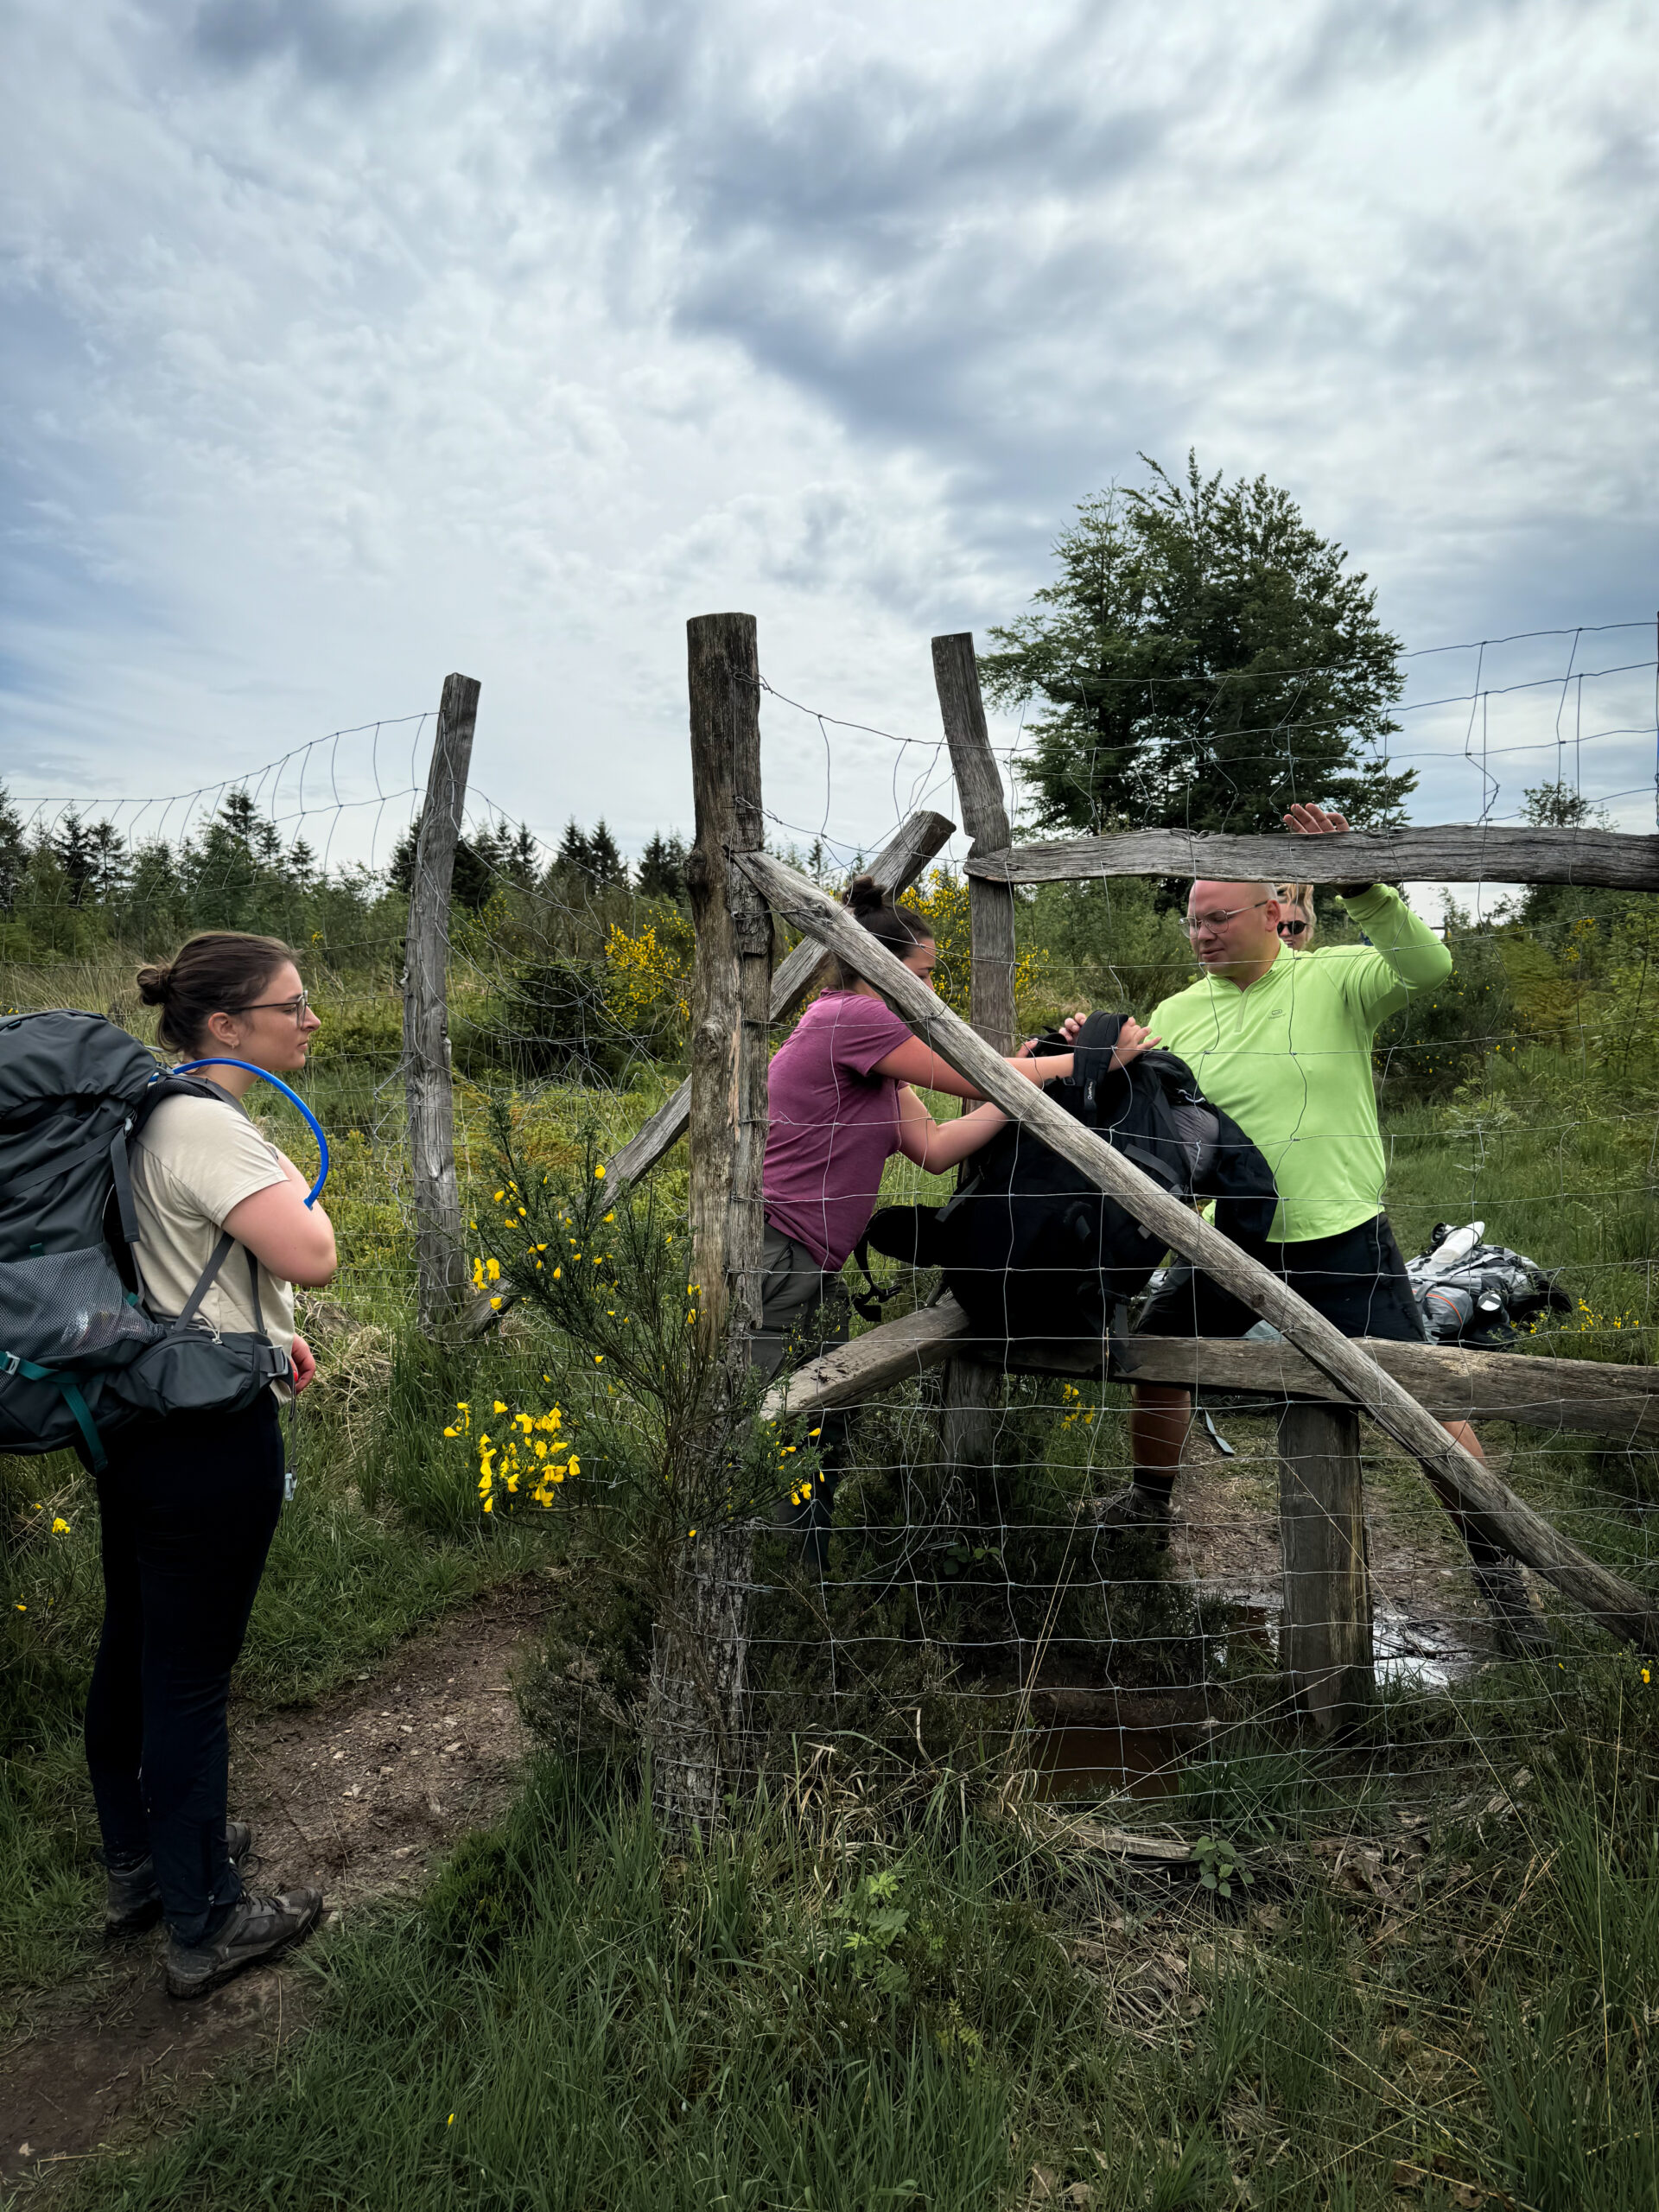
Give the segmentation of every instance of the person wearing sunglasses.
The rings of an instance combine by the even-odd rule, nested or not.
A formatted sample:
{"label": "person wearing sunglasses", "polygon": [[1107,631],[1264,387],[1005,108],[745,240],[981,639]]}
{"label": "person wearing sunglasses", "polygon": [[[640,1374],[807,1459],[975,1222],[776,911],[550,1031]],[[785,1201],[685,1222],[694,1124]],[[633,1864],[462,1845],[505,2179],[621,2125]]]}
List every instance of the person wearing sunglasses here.
{"label": "person wearing sunglasses", "polygon": [[[175,1997],[195,1998],[287,1948],[316,1925],[323,1898],[310,1887],[257,1896],[245,1891],[239,1865],[252,1846],[250,1828],[227,1818],[229,1688],[283,1499],[284,1457],[274,1388],[239,1410],[176,1411],[135,1421],[110,1437],[107,1466],[97,1476],[106,1609],[86,1712],[85,1742],[107,1871],[105,1935],[120,1938],[167,1922],[166,1986]],[[227,931],[193,937],[169,963],[149,964],[137,977],[143,1002],[160,1008],[160,1043],[189,1061],[240,1060],[202,1071],[219,1095],[163,1097],[134,1138],[129,1160],[140,1238],[133,1251],[148,1304],[156,1315],[178,1315],[191,1298],[224,1230],[236,1243],[200,1301],[200,1318],[220,1333],[260,1335],[288,1351],[294,1391],[309,1384],[316,1362],[294,1325],[294,1285],[326,1285],[337,1268],[334,1230],[299,1168],[260,1133],[239,1103],[262,1071],[290,1078],[303,1068],[319,1025],[289,947],[275,939]]]}
{"label": "person wearing sunglasses", "polygon": [[1313,950],[1318,931],[1313,886],[1310,883],[1290,883],[1276,886],[1276,893],[1281,911],[1277,930],[1281,940],[1294,951],[1308,952]]}
{"label": "person wearing sunglasses", "polygon": [[[1203,977],[1154,1007],[1147,1026],[1190,1066],[1206,1096],[1237,1122],[1273,1168],[1281,1201],[1259,1258],[1347,1336],[1421,1342],[1421,1314],[1382,1204],[1387,1163],[1371,1072],[1376,1029],[1416,994],[1443,982],[1453,967],[1449,950],[1388,885],[1354,882],[1332,887],[1369,941],[1311,950],[1311,886],[1198,880],[1188,893],[1186,927]],[[1192,1414],[1190,1392],[1165,1385],[1136,1385],[1131,1413],[1133,1484],[1099,1510],[1104,1529],[1146,1529],[1158,1543],[1167,1541],[1173,1486]],[[1237,1338],[1257,1319],[1238,1299],[1187,1262],[1175,1263],[1141,1316],[1137,1332],[1157,1336]],[[1535,1652],[1543,1635],[1516,1564],[1469,1526],[1442,1493],[1470,1552],[1477,1581],[1506,1649]],[[1284,820],[1304,836],[1344,834],[1345,819],[1317,805],[1296,804]],[[1448,1420],[1446,1430],[1478,1459],[1484,1456],[1468,1422]]]}

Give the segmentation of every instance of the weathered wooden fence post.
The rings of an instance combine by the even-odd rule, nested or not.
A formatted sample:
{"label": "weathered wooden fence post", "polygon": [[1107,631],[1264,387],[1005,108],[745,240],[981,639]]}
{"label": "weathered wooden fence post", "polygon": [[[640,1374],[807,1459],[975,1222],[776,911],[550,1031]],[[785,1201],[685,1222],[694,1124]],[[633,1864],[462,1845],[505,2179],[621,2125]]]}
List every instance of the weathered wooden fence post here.
{"label": "weathered wooden fence post", "polygon": [[1283,1561],[1281,1662],[1315,1733],[1324,1738],[1355,1725],[1374,1697],[1375,1673],[1363,1504],[1358,1416],[1351,1408],[1329,1404],[1291,1402],[1279,1418],[1280,1513]]}
{"label": "weathered wooden fence post", "polygon": [[[747,1382],[749,1337],[759,1319],[763,1238],[762,1175],[766,1124],[772,928],[767,903],[733,857],[763,849],[756,624],[750,614],[696,617],[688,626],[690,725],[696,836],[686,871],[696,933],[690,1117],[692,1272],[704,1345],[712,1351],[725,1332],[724,1366],[718,1384],[728,1408]],[[705,1528],[683,1554],[671,1597],[655,1627],[648,1717],[658,1816],[671,1829],[710,1831],[744,1765],[747,1657],[753,1525],[742,1518]]]}
{"label": "weathered wooden fence post", "polygon": [[[936,636],[931,646],[938,696],[957,790],[961,820],[972,840],[970,855],[1007,849],[1012,836],[1002,784],[988,737],[971,632]],[[1014,1050],[1015,899],[1011,885],[969,879],[970,947],[970,1026],[1001,1055]],[[1003,1388],[1001,1369],[966,1357],[948,1362],[943,1377],[942,1459],[947,1469],[980,1467],[991,1464]]]}
{"label": "weathered wooden fence post", "polygon": [[445,678],[421,818],[408,917],[404,978],[404,1057],[416,1233],[418,1324],[423,1333],[435,1337],[448,1330],[466,1294],[467,1274],[454,1154],[454,1108],[447,1004],[450,894],[456,846],[461,830],[480,687],[479,680],[452,673]]}

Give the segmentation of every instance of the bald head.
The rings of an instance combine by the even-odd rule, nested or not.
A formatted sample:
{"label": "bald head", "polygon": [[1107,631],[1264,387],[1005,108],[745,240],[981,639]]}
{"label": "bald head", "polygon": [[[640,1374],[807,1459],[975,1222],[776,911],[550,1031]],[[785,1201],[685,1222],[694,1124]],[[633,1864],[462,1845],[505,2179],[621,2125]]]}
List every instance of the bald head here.
{"label": "bald head", "polygon": [[1278,930],[1283,910],[1274,885],[1267,881],[1198,880],[1192,884],[1187,904],[1188,931],[1196,956],[1207,972],[1247,988],[1270,968],[1281,950]]}

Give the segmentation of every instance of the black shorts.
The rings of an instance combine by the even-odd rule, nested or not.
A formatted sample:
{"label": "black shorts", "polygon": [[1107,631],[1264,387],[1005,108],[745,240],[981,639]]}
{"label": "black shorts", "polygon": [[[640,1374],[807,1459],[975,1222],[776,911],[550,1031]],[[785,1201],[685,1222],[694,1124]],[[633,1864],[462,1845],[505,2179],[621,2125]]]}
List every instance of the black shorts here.
{"label": "black shorts", "polygon": [[[1347,1337],[1423,1342],[1426,1333],[1402,1256],[1386,1214],[1332,1236],[1295,1243],[1243,1245]],[[1177,1262],[1141,1314],[1134,1333],[1179,1338],[1236,1338],[1245,1335],[1259,1317],[1233,1294],[1186,1262]]]}

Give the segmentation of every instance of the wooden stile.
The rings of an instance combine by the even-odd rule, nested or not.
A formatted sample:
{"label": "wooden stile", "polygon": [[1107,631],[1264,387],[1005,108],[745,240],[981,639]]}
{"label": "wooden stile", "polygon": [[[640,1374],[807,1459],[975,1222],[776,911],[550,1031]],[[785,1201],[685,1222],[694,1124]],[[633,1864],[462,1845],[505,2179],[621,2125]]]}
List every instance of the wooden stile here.
{"label": "wooden stile", "polygon": [[1282,1578],[1281,1662],[1315,1733],[1324,1738],[1352,1726],[1374,1698],[1376,1681],[1366,1555],[1357,1414],[1347,1407],[1292,1402],[1281,1411],[1278,1425]]}
{"label": "wooden stile", "polygon": [[707,1339],[716,1342],[730,1320],[731,1356],[740,1367],[747,1363],[747,1338],[758,1319],[772,936],[770,911],[753,883],[731,863],[765,843],[760,796],[758,660],[754,618],[728,613],[696,618],[688,624],[692,764],[696,835],[685,869],[697,943],[690,1044],[690,1229],[700,1312]]}
{"label": "wooden stile", "polygon": [[[1438,1418],[1509,1422],[1546,1431],[1594,1434],[1625,1449],[1659,1447],[1659,1369],[1363,1338],[1356,1345]],[[1298,1396],[1350,1404],[1349,1395],[1286,1342],[1131,1337],[1105,1345],[1089,1341],[978,1345],[977,1356],[1014,1372],[1080,1378],[1152,1382],[1230,1394],[1255,1393],[1267,1401]],[[779,1378],[761,1405],[762,1419],[797,1418],[866,1402],[891,1384],[916,1377],[960,1355],[972,1324],[948,1294],[938,1304],[887,1322]]]}
{"label": "wooden stile", "polygon": [[1650,1650],[1659,1649],[1659,1617],[1643,1592],[1584,1554],[1454,1441],[1391,1376],[1273,1274],[1156,1185],[1009,1066],[842,910],[805,880],[762,852],[742,855],[738,863],[781,913],[819,937],[870,982],[951,1066],[1118,1200],[1170,1249],[1195,1262],[1274,1326],[1351,1399],[1438,1478],[1477,1529],[1544,1575],[1613,1633]]}
{"label": "wooden stile", "polygon": [[[690,1085],[691,1264],[701,1329],[710,1349],[725,1335],[723,1389],[734,1395],[746,1382],[749,1338],[759,1318],[763,1234],[762,1195],[772,939],[771,912],[753,880],[734,865],[761,846],[758,653],[754,618],[734,613],[696,618],[688,624],[688,662],[696,839],[686,868],[697,938]],[[672,1594],[655,1624],[647,1707],[655,1809],[668,1830],[711,1832],[743,1770],[753,1528],[743,1521],[707,1529],[680,1555]]]}
{"label": "wooden stile", "polygon": [[975,873],[974,859],[1008,848],[1011,832],[1002,783],[988,737],[971,632],[934,637],[932,652],[936,685],[964,828],[969,836],[970,1019],[974,1030],[1000,1054],[1008,1055],[1015,1050],[1015,903],[1007,881]]}
{"label": "wooden stile", "polygon": [[[936,687],[964,827],[971,836],[970,855],[1007,846],[1011,834],[1001,779],[989,741],[971,632],[934,637],[932,649]],[[1013,889],[1004,884],[970,876],[969,887],[970,944],[970,1021],[975,1033],[1001,1055],[1015,1049],[1015,902]],[[994,1454],[997,1414],[1003,1395],[1001,1368],[965,1357],[950,1361],[945,1370],[941,1440],[943,1462],[948,1468],[988,1465]]]}

